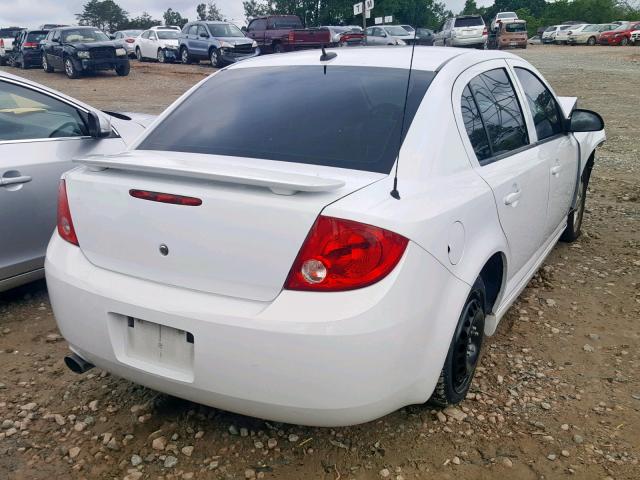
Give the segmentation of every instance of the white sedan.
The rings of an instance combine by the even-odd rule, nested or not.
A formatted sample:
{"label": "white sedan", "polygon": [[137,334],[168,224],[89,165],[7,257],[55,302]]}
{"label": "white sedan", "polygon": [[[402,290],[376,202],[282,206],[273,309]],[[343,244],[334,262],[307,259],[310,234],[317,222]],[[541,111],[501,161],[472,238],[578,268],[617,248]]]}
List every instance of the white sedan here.
{"label": "white sedan", "polygon": [[247,415],[306,425],[346,425],[369,421],[401,407],[428,401],[444,406],[465,400],[486,335],[494,334],[495,327],[560,238],[571,242],[578,237],[596,148],[605,139],[601,116],[575,107],[575,98],[558,97],[536,69],[517,56],[497,51],[481,52],[451,48],[417,47],[410,72],[411,49],[370,48],[340,50],[336,56],[309,51],[251,59],[228,67],[202,81],[178,99],[124,155],[81,157],[78,168],[62,176],[58,227],[48,247],[46,266],[47,285],[58,324],[72,351],[65,362],[78,373],[95,365],[124,378],[179,397]]}
{"label": "white sedan", "polygon": [[161,63],[172,62],[178,59],[178,39],[181,32],[172,27],[155,27],[145,31],[135,39],[134,46],[134,50],[136,57],[140,62],[146,59],[154,59]]}

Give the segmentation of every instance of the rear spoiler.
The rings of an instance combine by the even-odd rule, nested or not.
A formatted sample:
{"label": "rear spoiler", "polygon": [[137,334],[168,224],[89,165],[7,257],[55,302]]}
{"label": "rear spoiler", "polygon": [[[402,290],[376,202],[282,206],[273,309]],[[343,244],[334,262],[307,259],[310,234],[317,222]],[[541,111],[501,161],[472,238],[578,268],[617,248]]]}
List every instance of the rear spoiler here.
{"label": "rear spoiler", "polygon": [[88,166],[93,171],[111,169],[168,175],[227,183],[264,187],[279,195],[292,195],[298,192],[324,192],[336,190],[346,185],[343,180],[333,179],[310,175],[299,174],[235,165],[208,165],[204,168],[186,165],[167,159],[160,159],[155,157],[151,160],[138,157],[134,161],[125,155],[117,157],[90,156],[74,160],[73,162]]}

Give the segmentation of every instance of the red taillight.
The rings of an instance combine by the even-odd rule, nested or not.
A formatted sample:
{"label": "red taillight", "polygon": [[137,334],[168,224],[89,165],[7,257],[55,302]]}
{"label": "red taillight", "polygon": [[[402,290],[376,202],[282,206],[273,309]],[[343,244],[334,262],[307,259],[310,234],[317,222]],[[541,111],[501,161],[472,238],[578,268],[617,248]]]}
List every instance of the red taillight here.
{"label": "red taillight", "polygon": [[39,43],[35,42],[25,42],[23,45],[24,48],[37,48],[39,45]]}
{"label": "red taillight", "polygon": [[124,40],[128,43],[134,43],[135,41],[135,39],[133,38],[128,38]]}
{"label": "red taillight", "polygon": [[288,41],[290,42],[294,42],[295,36],[293,31],[290,31],[288,35]]}
{"label": "red taillight", "polygon": [[67,196],[65,180],[61,180],[59,184],[58,197],[57,220],[57,229],[60,236],[65,240],[77,246],[79,245],[73,224]]}
{"label": "red taillight", "polygon": [[4,40],[0,38],[0,48],[3,48],[4,46]]}
{"label": "red taillight", "polygon": [[370,285],[382,279],[392,271],[399,261],[405,251],[408,241],[405,237],[381,228],[353,221],[324,216],[319,216],[310,231],[291,269],[285,285],[285,289],[294,290],[323,291],[342,291],[360,288]]}
{"label": "red taillight", "polygon": [[198,206],[202,204],[202,200],[198,198],[178,195],[165,193],[141,190],[131,189],[129,192],[131,196],[140,199],[163,203],[191,206]]}
{"label": "red taillight", "polygon": [[[488,35],[488,30],[486,26],[485,26],[483,30],[483,35]],[[500,23],[499,20],[498,22]]]}

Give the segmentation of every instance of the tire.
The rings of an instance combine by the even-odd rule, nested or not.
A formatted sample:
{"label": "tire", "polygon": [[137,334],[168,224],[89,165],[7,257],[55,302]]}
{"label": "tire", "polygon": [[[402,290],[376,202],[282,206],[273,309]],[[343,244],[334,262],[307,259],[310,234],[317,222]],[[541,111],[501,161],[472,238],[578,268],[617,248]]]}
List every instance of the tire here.
{"label": "tire", "polygon": [[158,63],[166,63],[166,59],[164,54],[164,50],[160,49],[158,49],[157,55],[157,59]]}
{"label": "tire", "polygon": [[180,57],[181,63],[186,64],[191,64],[192,62],[187,48],[183,46],[180,51]]}
{"label": "tire", "polygon": [[43,69],[46,73],[50,73],[54,72],[54,68],[49,64],[45,54],[43,52],[42,59],[42,65]]}
{"label": "tire", "polygon": [[587,45],[590,46],[594,46],[596,43],[596,38],[594,37],[589,37],[589,39],[587,41]]}
{"label": "tire", "polygon": [[212,48],[209,53],[209,57],[212,67],[217,68],[221,68],[222,66],[222,58],[221,58],[219,50],[215,48]]}
{"label": "tire", "polygon": [[590,172],[589,166],[588,164],[580,180],[577,193],[578,197],[576,203],[576,209],[570,212],[567,219],[567,225],[560,238],[561,241],[567,243],[571,243],[578,239],[581,234],[581,228],[583,220],[589,176]]}
{"label": "tire", "polygon": [[144,60],[144,59],[141,53],[141,50],[138,46],[135,51],[136,57],[139,62],[143,62]]}
{"label": "tire", "polygon": [[463,307],[436,387],[428,402],[441,407],[459,403],[464,400],[470,387],[476,368],[479,362],[484,335],[485,315],[485,287],[482,278],[478,277],[471,289]]}
{"label": "tire", "polygon": [[272,49],[273,53],[283,53],[284,51],[284,49],[281,43],[279,42],[277,42],[272,45]]}
{"label": "tire", "polygon": [[66,74],[68,78],[72,79],[76,79],[80,77],[80,73],[77,69],[74,63],[70,57],[65,57],[63,61],[64,69]]}
{"label": "tire", "polygon": [[4,57],[0,57],[0,66],[5,66],[6,64],[6,58]]}
{"label": "tire", "polygon": [[119,76],[128,76],[130,72],[130,64],[127,60],[127,63],[124,64],[115,68],[116,74]]}
{"label": "tire", "polygon": [[620,42],[620,46],[624,46],[623,47],[628,45],[629,41],[627,37],[623,37],[621,41]]}

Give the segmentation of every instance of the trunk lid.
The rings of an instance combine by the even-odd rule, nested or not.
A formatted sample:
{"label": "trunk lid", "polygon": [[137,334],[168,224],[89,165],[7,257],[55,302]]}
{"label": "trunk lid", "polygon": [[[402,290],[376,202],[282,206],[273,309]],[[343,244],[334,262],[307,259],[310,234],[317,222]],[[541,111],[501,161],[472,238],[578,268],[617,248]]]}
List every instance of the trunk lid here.
{"label": "trunk lid", "polygon": [[[70,208],[81,249],[90,262],[100,267],[127,275],[184,288],[259,301],[271,301],[279,294],[295,258],[315,219],[325,206],[386,176],[382,174],[320,166],[221,156],[170,152],[134,151],[111,157],[96,157],[80,160],[88,166],[70,172],[66,179]],[[176,205],[134,198],[130,193],[132,189],[194,197],[203,200],[200,206]],[[165,244],[168,254],[161,254],[161,246]]]}

